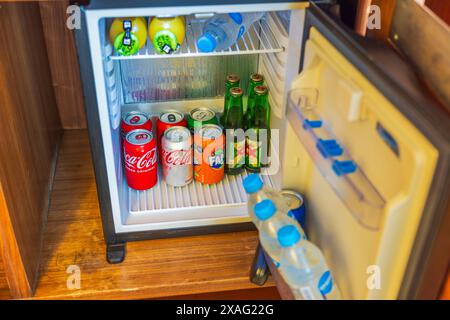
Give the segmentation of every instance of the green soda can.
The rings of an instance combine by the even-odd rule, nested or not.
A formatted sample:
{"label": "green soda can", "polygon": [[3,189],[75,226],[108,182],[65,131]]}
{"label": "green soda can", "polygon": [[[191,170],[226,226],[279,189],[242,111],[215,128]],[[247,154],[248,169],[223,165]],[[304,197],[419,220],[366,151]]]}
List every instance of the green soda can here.
{"label": "green soda can", "polygon": [[212,124],[219,125],[218,120],[215,111],[209,108],[204,107],[200,107],[194,109],[189,112],[187,119],[187,125],[192,134],[194,134],[195,129],[199,129],[203,126],[207,124]]}

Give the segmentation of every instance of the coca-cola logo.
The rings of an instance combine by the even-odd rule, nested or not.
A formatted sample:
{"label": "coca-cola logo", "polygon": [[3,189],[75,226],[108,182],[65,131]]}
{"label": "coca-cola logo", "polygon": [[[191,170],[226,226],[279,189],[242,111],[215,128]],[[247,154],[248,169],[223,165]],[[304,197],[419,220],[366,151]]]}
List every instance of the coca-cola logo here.
{"label": "coca-cola logo", "polygon": [[150,150],[140,157],[128,154],[125,155],[125,160],[127,165],[133,168],[139,169],[140,170],[144,169],[148,169],[152,167],[156,164],[157,160],[157,157],[156,148],[152,148],[154,149]]}
{"label": "coca-cola logo", "polygon": [[168,152],[165,150],[163,150],[163,156],[164,164],[170,166],[180,166],[192,163],[192,151],[190,150],[176,150]]}

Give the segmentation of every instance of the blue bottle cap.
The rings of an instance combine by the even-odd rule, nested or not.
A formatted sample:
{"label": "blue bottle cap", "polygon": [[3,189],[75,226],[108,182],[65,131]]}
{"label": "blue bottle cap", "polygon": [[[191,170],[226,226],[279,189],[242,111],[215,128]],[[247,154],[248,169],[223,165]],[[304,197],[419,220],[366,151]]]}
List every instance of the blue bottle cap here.
{"label": "blue bottle cap", "polygon": [[287,225],[279,229],[278,233],[277,234],[278,240],[281,246],[284,247],[288,247],[292,246],[297,243],[301,240],[300,234],[295,226],[291,225]]}
{"label": "blue bottle cap", "polygon": [[197,41],[197,46],[200,51],[205,52],[210,52],[214,51],[217,45],[217,41],[216,40],[211,34],[207,33],[204,33]]}
{"label": "blue bottle cap", "polygon": [[263,186],[263,182],[259,176],[260,175],[254,174],[250,174],[244,179],[243,184],[245,191],[249,194],[251,194],[260,190]]}
{"label": "blue bottle cap", "polygon": [[274,204],[271,200],[266,199],[258,203],[254,206],[254,211],[256,216],[261,220],[266,220],[270,218],[275,214],[276,210],[276,208]]}

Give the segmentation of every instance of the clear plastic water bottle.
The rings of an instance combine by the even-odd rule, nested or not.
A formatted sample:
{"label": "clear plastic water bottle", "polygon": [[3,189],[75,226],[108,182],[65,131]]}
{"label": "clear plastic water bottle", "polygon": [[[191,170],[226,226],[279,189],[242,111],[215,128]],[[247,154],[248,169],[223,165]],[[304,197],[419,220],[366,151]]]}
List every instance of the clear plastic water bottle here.
{"label": "clear plastic water bottle", "polygon": [[260,220],[259,227],[259,235],[260,241],[265,251],[270,257],[277,268],[280,268],[280,256],[282,248],[277,238],[278,231],[285,226],[291,225],[296,229],[298,234],[304,239],[307,239],[300,225],[292,218],[287,215],[287,211],[281,211],[277,209],[273,201],[266,199],[256,204],[254,208],[255,217]]}
{"label": "clear plastic water bottle", "polygon": [[239,39],[255,21],[260,20],[263,16],[265,12],[260,12],[256,13],[239,13],[219,14],[214,16],[205,22],[203,29],[203,33],[197,41],[197,46],[201,52],[211,52],[215,50],[223,50],[228,48],[238,41]]}
{"label": "clear plastic water bottle", "polygon": [[250,174],[245,178],[243,182],[243,186],[248,196],[247,204],[248,208],[248,212],[251,219],[255,225],[259,230],[259,225],[261,221],[255,216],[254,209],[255,205],[260,202],[266,199],[272,200],[275,204],[277,208],[281,211],[285,210],[286,214],[289,210],[286,200],[280,195],[278,191],[265,187],[262,180],[258,174]]}
{"label": "clear plastic water bottle", "polygon": [[310,242],[302,237],[295,225],[288,225],[281,228],[277,234],[279,243],[282,248],[280,257],[281,263],[279,270],[284,279],[291,289],[296,299],[307,300],[341,300],[341,295],[337,286],[334,282],[333,278],[320,249]]}

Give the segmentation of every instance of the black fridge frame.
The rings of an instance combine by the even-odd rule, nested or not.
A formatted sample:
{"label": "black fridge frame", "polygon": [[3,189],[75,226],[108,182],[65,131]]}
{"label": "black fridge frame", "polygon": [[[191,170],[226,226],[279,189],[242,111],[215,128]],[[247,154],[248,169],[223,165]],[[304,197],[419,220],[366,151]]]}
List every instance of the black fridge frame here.
{"label": "black fridge frame", "polygon": [[[418,82],[411,80],[417,78],[403,58],[385,44],[367,40],[358,36],[337,20],[312,3],[307,10],[303,43],[307,40],[310,28],[314,26],[320,32],[386,96],[429,140],[439,151],[439,158],[420,228],[417,235],[399,295],[401,299],[421,298],[436,299],[447,274],[448,263],[450,258],[450,234],[447,229],[450,224],[450,130],[450,117],[434,103],[434,99],[425,92]],[[99,118],[90,53],[84,13],[82,14],[81,29],[75,32],[85,101],[85,106],[104,234],[107,247],[107,260],[112,263],[123,262],[126,242],[140,240],[225,232],[250,230],[254,229],[251,223],[244,223],[225,225],[140,232],[115,233],[106,169],[106,163],[99,125]],[[120,1],[119,5],[116,1],[97,0],[90,2],[89,9],[120,7],[167,6],[194,5],[188,1]],[[297,1],[243,0],[213,1],[196,0],[195,5],[212,5],[223,4],[232,5],[256,3],[295,2]],[[386,68],[387,61],[396,68]],[[444,190],[448,194],[439,194]]]}

